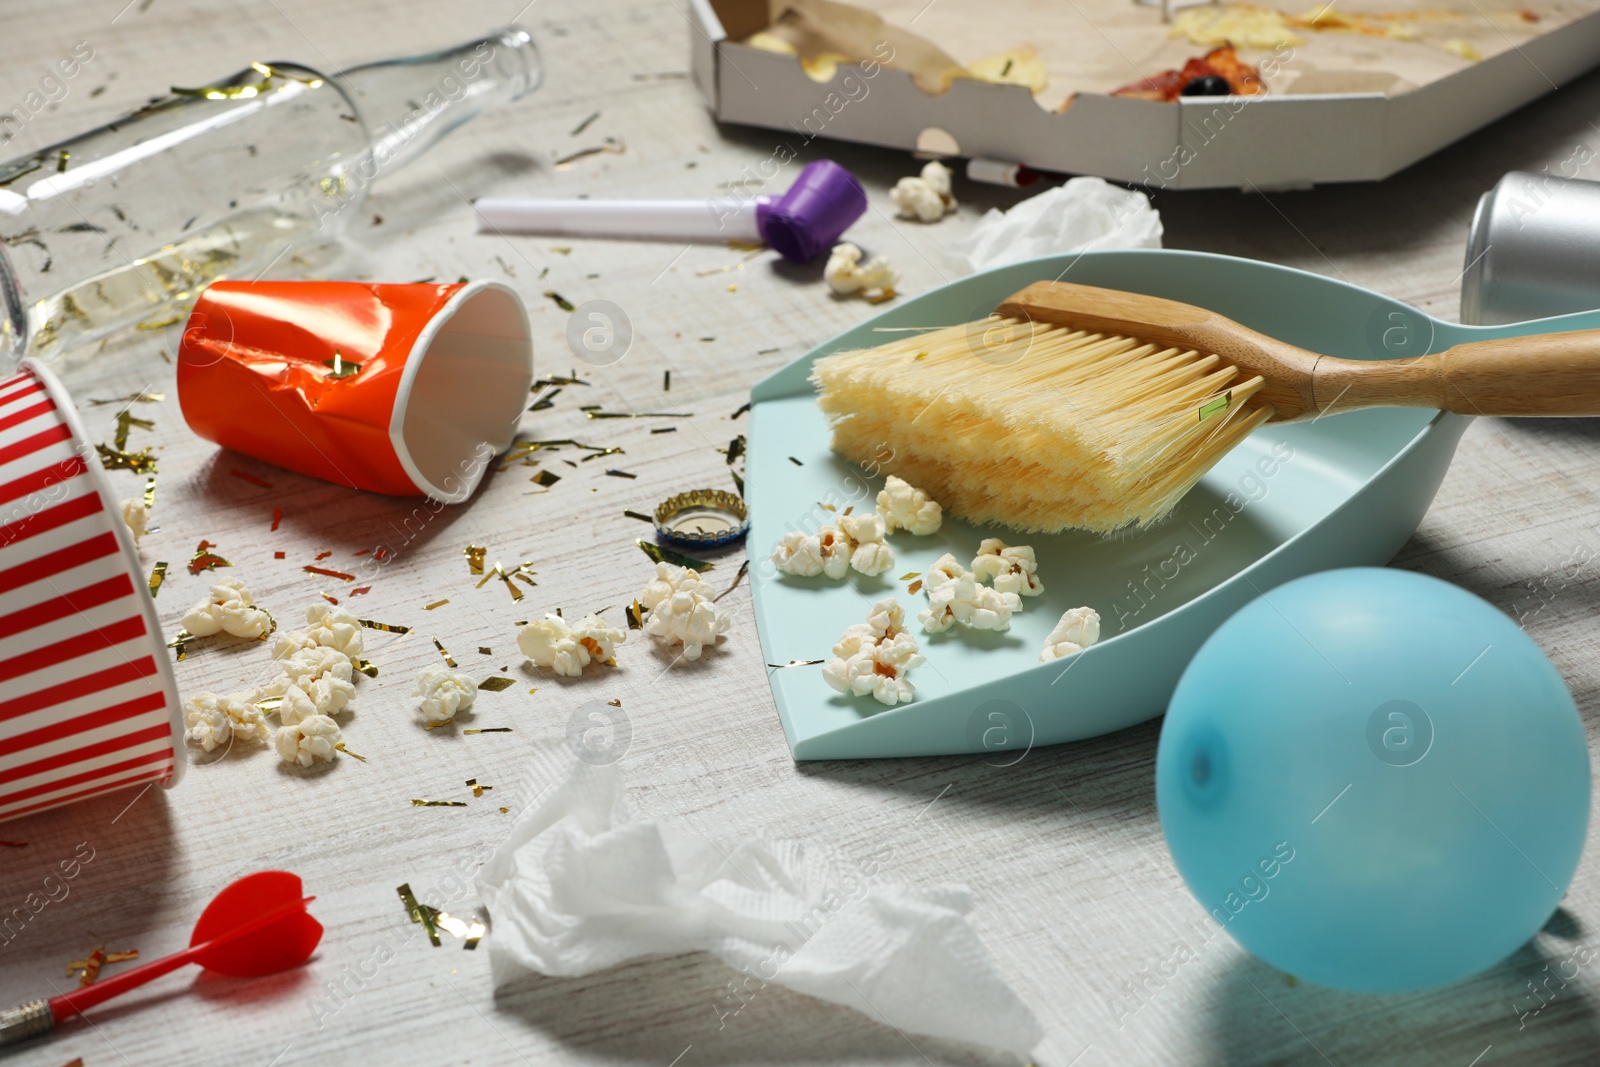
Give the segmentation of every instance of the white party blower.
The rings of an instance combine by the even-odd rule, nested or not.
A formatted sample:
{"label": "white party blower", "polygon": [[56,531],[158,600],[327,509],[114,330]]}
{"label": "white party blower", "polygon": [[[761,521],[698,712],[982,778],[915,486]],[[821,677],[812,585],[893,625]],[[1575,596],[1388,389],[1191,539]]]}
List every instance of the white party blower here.
{"label": "white party blower", "polygon": [[867,200],[859,181],[844,168],[826,159],[808,163],[789,190],[780,197],[725,198],[702,200],[610,200],[483,198],[474,202],[481,232],[648,239],[699,242],[741,241],[767,244],[791,261],[804,264],[827,250],[866,211]]}

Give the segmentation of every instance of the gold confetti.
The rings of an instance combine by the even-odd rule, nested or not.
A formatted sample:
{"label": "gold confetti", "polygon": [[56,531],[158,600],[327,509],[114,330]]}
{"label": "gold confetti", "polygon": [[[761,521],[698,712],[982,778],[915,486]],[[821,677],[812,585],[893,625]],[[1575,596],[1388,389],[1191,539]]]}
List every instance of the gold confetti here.
{"label": "gold confetti", "polygon": [[652,542],[638,539],[637,544],[646,555],[656,562],[665,562],[676,566],[687,567],[701,573],[714,568],[714,564],[708,561],[694,559]]}
{"label": "gold confetti", "polygon": [[154,565],[148,581],[148,585],[151,596],[154,597],[158,594],[167,573],[168,565],[167,561],[157,561]]}
{"label": "gold confetti", "polygon": [[238,469],[230,469],[230,475],[262,488],[273,488],[273,484],[251,473]]}
{"label": "gold confetti", "polygon": [[787,663],[781,664],[768,663],[766,666],[773,669],[781,669],[804,666],[817,665],[826,662],[821,659],[815,659],[813,660],[792,660]]}
{"label": "gold confetti", "polygon": [[628,517],[654,524],[654,520],[652,516],[626,509],[623,513],[625,517]]}
{"label": "gold confetti", "polygon": [[493,786],[484,785],[480,784],[476,778],[466,780],[465,784],[471,788],[475,798],[482,797],[487,790],[491,790]]}
{"label": "gold confetti", "polygon": [[69,963],[66,969],[66,976],[70,977],[76,974],[80,974],[79,988],[83,988],[92,985],[98,977],[102,966],[106,964],[131,961],[139,959],[139,952],[135,950],[107,953],[101,948],[96,948],[86,959],[74,960]]}
{"label": "gold confetti", "polygon": [[[486,925],[475,917],[465,921],[442,911],[434,911],[433,921],[438,928],[444,930],[463,942],[464,950],[474,950],[487,929]],[[420,907],[427,908],[427,904]]]}
{"label": "gold confetti", "polygon": [[135,329],[139,331],[153,331],[163,329],[183,321],[185,317],[185,312],[179,311],[165,317],[140,322],[135,325]]}
{"label": "gold confetti", "polygon": [[143,495],[143,505],[147,511],[152,509],[154,504],[157,484],[154,476],[147,479]]}
{"label": "gold confetti", "polygon": [[433,636],[432,640],[436,647],[443,657],[447,665],[452,668],[456,668],[457,664],[442,644],[437,636]]}
{"label": "gold confetti", "polygon": [[446,605],[450,602],[448,598],[431,603],[424,606],[423,610],[430,611],[434,610],[439,607]]}
{"label": "gold confetti", "polygon": [[473,734],[509,732],[513,732],[513,728],[507,727],[498,727],[496,728],[470,728],[462,730],[464,734]]}
{"label": "gold confetti", "polygon": [[97,444],[95,448],[100,457],[102,465],[106,470],[129,470],[142,474],[154,474],[158,471],[157,462],[149,448],[131,452],[114,449],[104,444]]}
{"label": "gold confetti", "polygon": [[662,390],[663,392],[670,391],[671,383],[671,370],[668,369],[663,371],[663,383]]}
{"label": "gold confetti", "polygon": [[352,757],[363,763],[367,762],[367,758],[348,749],[343,742],[339,742],[334,745],[336,750]]}
{"label": "gold confetti", "polygon": [[569,300],[554,290],[545,290],[543,295],[553,301],[561,310],[569,312],[575,311],[576,307]]}
{"label": "gold confetti", "polygon": [[344,572],[308,565],[303,567],[304,572],[340,579],[350,582],[356,581],[355,576]]}
{"label": "gold confetti", "polygon": [[379,668],[369,660],[354,658],[350,661],[354,669],[371,678],[376,678],[379,674]]}
{"label": "gold confetti", "polygon": [[323,361],[323,365],[331,369],[330,379],[338,380],[355,375],[362,369],[362,364],[349,360],[345,360],[336,348],[333,359]]}
{"label": "gold confetti", "polygon": [[492,676],[477,684],[480,690],[491,692],[499,692],[509,688],[516,684],[513,679],[503,676]]}
{"label": "gold confetti", "polygon": [[202,570],[213,571],[218,567],[229,567],[233,566],[230,562],[210,552],[209,549],[216,547],[213,543],[202,539],[187,566],[191,575],[198,575]]}
{"label": "gold confetti", "polygon": [[654,428],[649,431],[653,435],[672,433],[677,432],[677,427],[663,427],[659,428]]}
{"label": "gold confetti", "polygon": [[605,473],[609,476],[631,479],[637,479],[638,476],[635,474],[616,469],[608,469]]}
{"label": "gold confetti", "polygon": [[589,386],[589,382],[579,379],[574,372],[569,377],[554,376],[539,379],[532,384],[532,391],[552,386],[561,386],[576,385]]}
{"label": "gold confetti", "polygon": [[485,646],[479,646],[477,650],[481,655],[492,656],[492,648]]}
{"label": "gold confetti", "polygon": [[[623,154],[625,150],[625,143],[619,139],[608,137],[602,144],[578,150],[556,160],[554,164],[555,169],[564,170],[586,158],[601,154]],[[569,307],[563,310],[573,310]]]}
{"label": "gold confetti", "polygon": [[[613,447],[589,445],[572,439],[550,439],[546,440],[523,440],[515,442],[503,455],[503,462],[497,470],[504,471],[519,461],[524,465],[537,467],[538,461],[531,459],[532,453],[540,451],[556,451],[568,446],[585,450],[600,455],[618,454],[624,450],[619,447]],[[588,406],[579,410],[594,410],[594,406]]]}
{"label": "gold confetti", "polygon": [[464,807],[469,806],[463,801],[435,800],[430,800],[413,798],[410,803],[415,807]]}
{"label": "gold confetti", "polygon": [[734,580],[726,589],[712,598],[713,602],[717,602],[725,596],[732,592],[740,583],[747,573],[749,568],[749,560],[747,559],[742,562]]}
{"label": "gold confetti", "polygon": [[908,581],[920,577],[921,572],[911,571],[900,576],[899,580],[904,581]]}
{"label": "gold confetti", "polygon": [[737,419],[742,415],[750,411],[751,407],[750,403],[746,402],[731,415],[729,419]]}
{"label": "gold confetti", "polygon": [[150,403],[160,402],[166,400],[166,394],[162,392],[143,391],[125,397],[101,399],[91,398],[84,402],[90,406],[103,406],[113,404]]}
{"label": "gold confetti", "polygon": [[747,444],[745,435],[739,435],[733,439],[725,449],[718,449],[726,455],[726,462],[730,466],[745,455]]}
{"label": "gold confetti", "polygon": [[261,62],[251,62],[250,68],[263,77],[259,84],[215,85],[195,88],[169,87],[174,95],[213,100],[225,100],[248,99],[278,91],[281,87],[272,85],[274,77],[302,83],[311,88],[322,86],[322,79],[300,77]]}
{"label": "gold confetti", "polygon": [[636,412],[609,412],[601,410],[584,410],[585,417],[592,420],[649,418],[655,417],[672,418],[686,418],[693,417],[693,413]]}
{"label": "gold confetti", "polygon": [[275,696],[262,699],[254,702],[257,707],[261,709],[264,714],[271,714],[277,711],[280,707],[284,698],[280,696]]}
{"label": "gold confetti", "polygon": [[430,731],[448,726],[453,725],[453,718],[440,721],[428,722],[424,722],[423,726],[425,730]]}
{"label": "gold confetti", "polygon": [[484,560],[486,551],[485,547],[469,544],[462,551],[469,564],[469,570],[472,575],[482,575],[484,571]]}
{"label": "gold confetti", "polygon": [[793,456],[789,456],[788,458],[791,462],[797,466],[802,466],[804,465],[800,460]]}
{"label": "gold confetti", "polygon": [[514,583],[513,579],[519,580],[530,586],[538,586],[531,576],[537,572],[532,570],[532,561],[525,561],[509,571],[505,570],[500,562],[496,562],[490,570],[476,586],[480,589],[491,580],[498,579],[505,583],[512,596],[513,601],[520,601],[523,595]]}
{"label": "gold confetti", "polygon": [[531,480],[544,488],[548,488],[560,480],[560,476],[553,473],[547,470],[541,470],[532,477]]}
{"label": "gold confetti", "polygon": [[397,886],[397,892],[413,923],[422,924],[432,944],[437,948],[441,945],[437,930],[434,924],[431,909],[425,912],[415,897],[408,883]]}
{"label": "gold confetti", "polygon": [[625,606],[624,609],[628,630],[640,630],[643,626],[643,617],[645,610],[636,598],[631,604]]}
{"label": "gold confetti", "polygon": [[359,619],[358,621],[361,626],[388,633],[405,634],[410,633],[410,628],[402,625],[384,623],[368,619]]}
{"label": "gold confetti", "polygon": [[617,707],[620,708],[622,704],[621,698],[617,698],[607,702],[609,706]]}

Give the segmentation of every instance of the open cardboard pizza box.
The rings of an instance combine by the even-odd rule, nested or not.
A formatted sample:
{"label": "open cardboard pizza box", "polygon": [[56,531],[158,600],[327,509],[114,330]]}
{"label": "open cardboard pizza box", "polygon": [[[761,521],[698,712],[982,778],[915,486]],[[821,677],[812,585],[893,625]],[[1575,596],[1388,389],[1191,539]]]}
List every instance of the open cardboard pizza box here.
{"label": "open cardboard pizza box", "polygon": [[[783,130],[774,147],[780,163],[817,137],[1004,162],[1167,188],[1296,188],[1318,183],[1382,179],[1600,64],[1600,0],[1344,0],[1316,11],[1317,0],[1215,4],[1170,11],[1135,0],[859,0],[690,0],[693,75],[719,120]],[[1202,56],[1224,33],[1245,62],[1259,68],[1265,91],[1255,96],[1193,96],[1167,102],[1112,95],[1115,90]]]}

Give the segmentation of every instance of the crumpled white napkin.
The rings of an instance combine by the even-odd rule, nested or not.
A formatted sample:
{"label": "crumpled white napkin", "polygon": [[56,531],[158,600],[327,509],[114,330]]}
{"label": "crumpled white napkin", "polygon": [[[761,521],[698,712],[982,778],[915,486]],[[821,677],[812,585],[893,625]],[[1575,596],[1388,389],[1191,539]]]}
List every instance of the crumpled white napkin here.
{"label": "crumpled white napkin", "polygon": [[976,224],[968,236],[951,247],[950,258],[957,267],[973,272],[1055,253],[1107,249],[1161,247],[1162,223],[1158,212],[1144,193],[1115,186],[1097,177],[1077,177],[1019,203],[1006,212],[991,208]]}
{"label": "crumpled white napkin", "polygon": [[581,976],[648,955],[708,951],[744,974],[743,984],[753,991],[767,981],[849,1007],[908,1032],[974,1043],[1026,1056],[1044,1036],[1037,1018],[1000,977],[965,917],[972,903],[961,886],[905,887],[875,881],[873,869],[826,848],[753,836],[732,842],[711,842],[684,824],[634,820],[627,807],[619,768],[576,762],[565,782],[520,813],[510,836],[478,874],[477,883],[494,925],[487,943],[496,987],[530,972],[556,976]]}

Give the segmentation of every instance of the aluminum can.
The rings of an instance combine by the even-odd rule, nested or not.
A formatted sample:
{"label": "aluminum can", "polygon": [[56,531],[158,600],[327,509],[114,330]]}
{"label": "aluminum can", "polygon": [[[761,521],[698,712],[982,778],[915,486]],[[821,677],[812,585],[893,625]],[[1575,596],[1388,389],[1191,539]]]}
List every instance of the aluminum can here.
{"label": "aluminum can", "polygon": [[1496,325],[1600,308],[1600,182],[1564,178],[1546,173],[1510,172],[1480,198],[1471,224],[1461,283],[1461,321],[1468,324]]}

